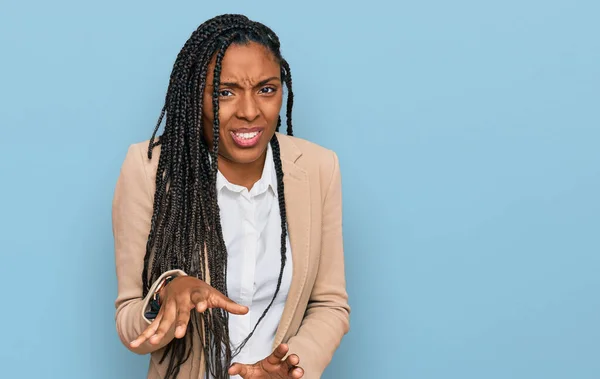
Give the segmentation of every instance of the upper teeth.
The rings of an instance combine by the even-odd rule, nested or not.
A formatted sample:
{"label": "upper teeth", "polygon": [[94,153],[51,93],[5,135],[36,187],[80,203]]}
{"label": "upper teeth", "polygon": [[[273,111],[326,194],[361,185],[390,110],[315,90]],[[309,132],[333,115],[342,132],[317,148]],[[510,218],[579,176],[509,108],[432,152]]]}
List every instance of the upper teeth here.
{"label": "upper teeth", "polygon": [[258,132],[253,132],[249,133],[235,133],[237,137],[244,139],[250,139],[256,137],[258,134]]}

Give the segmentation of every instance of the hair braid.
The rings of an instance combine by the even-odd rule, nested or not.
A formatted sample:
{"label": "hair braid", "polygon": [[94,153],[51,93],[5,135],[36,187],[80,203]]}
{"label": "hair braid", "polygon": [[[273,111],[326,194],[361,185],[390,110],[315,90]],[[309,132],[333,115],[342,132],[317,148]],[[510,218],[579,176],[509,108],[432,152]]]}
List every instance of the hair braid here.
{"label": "hair braid", "polygon": [[287,134],[291,136],[293,135],[292,122],[292,117],[293,99],[294,97],[292,87],[292,80],[291,71],[288,62],[283,58],[281,62],[282,68],[282,72],[283,72],[282,76],[285,82],[286,87],[288,88],[287,103],[286,111],[287,127]]}
{"label": "hair braid", "polygon": [[270,142],[273,152],[273,158],[276,172],[277,182],[277,191],[280,214],[281,222],[281,246],[280,250],[281,256],[281,263],[279,276],[274,294],[270,302],[258,320],[250,334],[244,339],[236,349],[234,355],[238,354],[255,332],[261,321],[262,321],[273,304],[278,293],[281,287],[286,260],[287,242],[287,220],[285,203],[284,190],[283,173],[281,160],[279,143],[275,134]]}

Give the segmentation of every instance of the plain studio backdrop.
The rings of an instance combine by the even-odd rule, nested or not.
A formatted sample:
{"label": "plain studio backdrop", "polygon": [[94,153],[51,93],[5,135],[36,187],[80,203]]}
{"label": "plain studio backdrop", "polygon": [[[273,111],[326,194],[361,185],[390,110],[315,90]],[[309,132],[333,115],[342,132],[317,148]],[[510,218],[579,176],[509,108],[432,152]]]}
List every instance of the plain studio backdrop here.
{"label": "plain studio backdrop", "polygon": [[345,247],[348,289],[352,308],[351,328],[323,378],[498,379],[591,379],[600,377],[600,24],[598,1],[358,1],[354,2],[300,1],[3,1],[0,8],[0,243],[1,317],[0,376],[4,378],[145,378],[148,358],[129,353],[118,339],[114,322],[116,283],[110,207],[115,183],[129,144],[149,138],[161,109],[174,59],[189,35],[203,21],[220,13],[243,13],[270,26],[278,33],[293,74],[295,98],[294,121],[296,135],[335,150],[340,158],[343,182]]}

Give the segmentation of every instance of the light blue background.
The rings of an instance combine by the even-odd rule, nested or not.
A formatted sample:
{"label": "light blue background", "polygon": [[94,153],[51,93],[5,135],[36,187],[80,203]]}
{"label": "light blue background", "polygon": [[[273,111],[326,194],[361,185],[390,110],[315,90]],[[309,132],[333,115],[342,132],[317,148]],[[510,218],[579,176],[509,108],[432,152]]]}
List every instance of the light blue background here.
{"label": "light blue background", "polygon": [[0,276],[2,291],[0,362],[2,378],[143,378],[148,360],[130,353],[119,342],[114,325],[115,280],[110,212],[113,188],[128,144],[149,138],[162,105],[172,64],[181,46],[201,21],[223,12],[241,12],[268,24],[279,34],[294,76],[296,134],[338,151],[343,171],[347,276],[352,308],[352,327],[324,378],[499,379],[590,379],[600,377],[600,21],[600,7],[597,1],[362,1],[358,2],[296,1],[231,1],[217,6],[205,1],[59,1],[3,1],[0,10],[0,199]]}

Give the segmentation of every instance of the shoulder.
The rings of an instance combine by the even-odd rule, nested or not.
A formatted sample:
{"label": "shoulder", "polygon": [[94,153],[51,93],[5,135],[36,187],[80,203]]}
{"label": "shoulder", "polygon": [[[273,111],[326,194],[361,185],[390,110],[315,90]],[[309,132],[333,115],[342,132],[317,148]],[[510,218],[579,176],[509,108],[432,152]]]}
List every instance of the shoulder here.
{"label": "shoulder", "polygon": [[339,162],[337,154],[332,150],[310,141],[301,138],[278,134],[277,136],[280,143],[282,159],[290,161],[305,170],[311,177],[318,176],[321,183],[329,183],[335,175],[339,175]]}
{"label": "shoulder", "polygon": [[150,140],[138,142],[129,145],[123,162],[121,168],[121,177],[130,178],[128,182],[131,184],[134,180],[139,185],[143,185],[149,189],[151,194],[155,179],[160,155],[160,146],[155,146],[152,150],[151,158],[148,156]]}
{"label": "shoulder", "polygon": [[313,163],[322,164],[337,158],[337,154],[332,150],[302,138],[277,133],[277,136],[281,146],[282,158],[283,158],[309,164]]}
{"label": "shoulder", "polygon": [[144,140],[146,141],[137,142],[130,145],[128,149],[127,155],[130,156],[138,162],[147,171],[151,171],[157,169],[161,149],[159,144],[152,149],[150,157],[149,152],[150,140]]}

